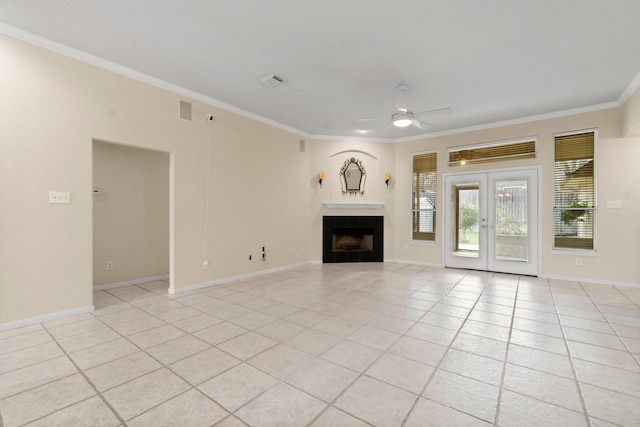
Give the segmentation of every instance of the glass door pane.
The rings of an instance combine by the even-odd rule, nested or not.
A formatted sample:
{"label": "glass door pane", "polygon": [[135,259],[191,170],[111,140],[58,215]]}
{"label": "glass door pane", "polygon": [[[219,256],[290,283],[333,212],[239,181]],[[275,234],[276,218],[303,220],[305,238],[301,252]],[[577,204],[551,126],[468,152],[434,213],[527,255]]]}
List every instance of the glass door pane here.
{"label": "glass door pane", "polygon": [[449,267],[476,269],[486,269],[487,261],[487,188],[486,174],[462,174],[445,176],[445,203],[447,208],[445,223],[445,265]]}
{"label": "glass door pane", "polygon": [[495,258],[499,260],[520,261],[527,262],[529,257],[528,250],[528,219],[527,180],[495,180]]}
{"label": "glass door pane", "polygon": [[479,210],[479,183],[473,183],[469,184],[458,184],[453,186],[453,202],[455,211],[454,220],[454,228],[453,232],[455,237],[453,250],[456,256],[464,256],[477,258],[479,253],[479,225],[480,221]]}
{"label": "glass door pane", "polygon": [[528,169],[499,172],[492,172],[488,174],[488,184],[492,195],[489,200],[488,235],[488,270],[510,273],[534,275],[538,274],[538,250],[537,246],[538,226],[538,176],[537,169]]}

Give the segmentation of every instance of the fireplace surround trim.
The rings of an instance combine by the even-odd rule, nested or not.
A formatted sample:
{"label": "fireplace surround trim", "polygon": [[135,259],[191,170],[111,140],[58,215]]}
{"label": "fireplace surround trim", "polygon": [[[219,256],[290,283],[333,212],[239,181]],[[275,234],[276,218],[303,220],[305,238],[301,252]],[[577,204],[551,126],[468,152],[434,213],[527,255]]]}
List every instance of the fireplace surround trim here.
{"label": "fireplace surround trim", "polygon": [[[358,216],[323,216],[323,263],[366,262],[383,262],[384,254],[384,216],[377,216],[362,215]],[[360,231],[373,234],[372,239],[372,249],[342,250],[332,250],[334,229],[341,231],[350,229],[357,233]]]}

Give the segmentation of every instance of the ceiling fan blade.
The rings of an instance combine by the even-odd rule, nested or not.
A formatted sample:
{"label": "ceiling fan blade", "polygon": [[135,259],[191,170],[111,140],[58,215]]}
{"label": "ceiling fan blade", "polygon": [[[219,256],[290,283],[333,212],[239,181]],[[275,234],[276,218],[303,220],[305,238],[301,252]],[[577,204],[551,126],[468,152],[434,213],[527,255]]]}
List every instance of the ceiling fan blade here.
{"label": "ceiling fan blade", "polygon": [[389,123],[383,127],[375,131],[377,133],[381,132],[387,129],[392,126],[393,126],[393,123],[391,122]]}
{"label": "ceiling fan blade", "polygon": [[431,127],[432,127],[432,125],[428,123],[421,121],[417,119],[413,118],[412,121],[412,125],[423,130],[425,130]]}
{"label": "ceiling fan blade", "polygon": [[438,109],[428,110],[420,112],[414,113],[414,117],[416,115],[430,114],[428,115],[444,115],[453,113],[451,108],[440,108],[442,109]]}
{"label": "ceiling fan blade", "polygon": [[384,120],[381,118],[363,118],[355,120],[359,122],[370,121],[375,121]]}

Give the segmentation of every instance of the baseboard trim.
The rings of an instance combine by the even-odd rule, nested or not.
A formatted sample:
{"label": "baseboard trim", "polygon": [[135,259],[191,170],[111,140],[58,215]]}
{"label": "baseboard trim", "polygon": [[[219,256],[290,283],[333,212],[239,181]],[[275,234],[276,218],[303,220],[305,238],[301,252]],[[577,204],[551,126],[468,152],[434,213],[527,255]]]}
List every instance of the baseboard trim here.
{"label": "baseboard trim", "polygon": [[424,266],[441,268],[445,266],[442,264],[433,263],[421,262],[409,260],[397,259],[398,260],[394,260],[394,262],[399,263],[408,264],[419,265]]}
{"label": "baseboard trim", "polygon": [[312,262],[301,262],[303,263],[292,264],[283,266],[250,273],[234,276],[219,279],[187,286],[176,289],[174,288],[169,288],[169,294],[178,294],[184,292],[200,289],[206,287],[218,285],[238,280],[261,276],[267,274],[291,269],[307,265],[308,265]]}
{"label": "baseboard trim", "polygon": [[17,321],[0,324],[0,332],[19,328],[45,322],[73,316],[95,311],[95,305],[90,305],[60,312],[29,318]]}
{"label": "baseboard trim", "polygon": [[580,277],[563,276],[559,275],[552,275],[542,274],[537,277],[546,279],[579,282],[583,284],[594,284],[599,285],[618,286],[634,288],[640,288],[640,283],[605,280],[596,279]]}
{"label": "baseboard trim", "polygon": [[169,274],[162,275],[142,278],[125,281],[106,284],[94,286],[93,289],[95,291],[105,290],[127,286],[153,281],[160,280],[169,280]]}
{"label": "baseboard trim", "polygon": [[[436,267],[437,266],[442,267],[442,265],[425,263],[420,263],[412,261],[401,260],[393,259],[385,259],[387,258],[383,259],[382,263],[398,263],[415,264],[419,265],[432,266]],[[310,263],[309,264],[319,265],[325,263],[321,260],[312,260],[308,262]],[[370,264],[374,264],[377,262],[371,262]],[[364,264],[369,264],[368,262],[364,262],[366,263],[361,263]],[[329,264],[333,264],[335,263],[327,263]],[[358,262],[353,262],[356,263],[360,263]],[[335,264],[340,264],[341,263],[337,263]]]}

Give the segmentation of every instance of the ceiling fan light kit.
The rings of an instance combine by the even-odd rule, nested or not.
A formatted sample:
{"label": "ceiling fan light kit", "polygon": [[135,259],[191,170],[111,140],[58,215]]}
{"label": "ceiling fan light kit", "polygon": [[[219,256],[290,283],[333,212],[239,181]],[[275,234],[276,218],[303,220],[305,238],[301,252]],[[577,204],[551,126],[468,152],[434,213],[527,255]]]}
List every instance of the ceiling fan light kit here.
{"label": "ceiling fan light kit", "polygon": [[402,128],[406,127],[411,125],[413,121],[412,120],[408,115],[401,113],[396,113],[392,115],[392,122],[394,126]]}
{"label": "ceiling fan light kit", "polygon": [[[387,129],[391,126],[399,128],[406,128],[410,126],[425,130],[431,127],[431,124],[417,119],[415,115],[442,113],[451,113],[451,108],[444,108],[419,112],[420,113],[414,113],[413,111],[409,110],[405,101],[405,96],[408,89],[408,85],[402,84],[397,87],[400,93],[400,98],[395,105],[396,110],[391,116],[391,122],[376,132],[380,132]],[[361,122],[364,121],[379,120],[381,119],[357,119]],[[358,132],[363,133],[360,129]]]}

